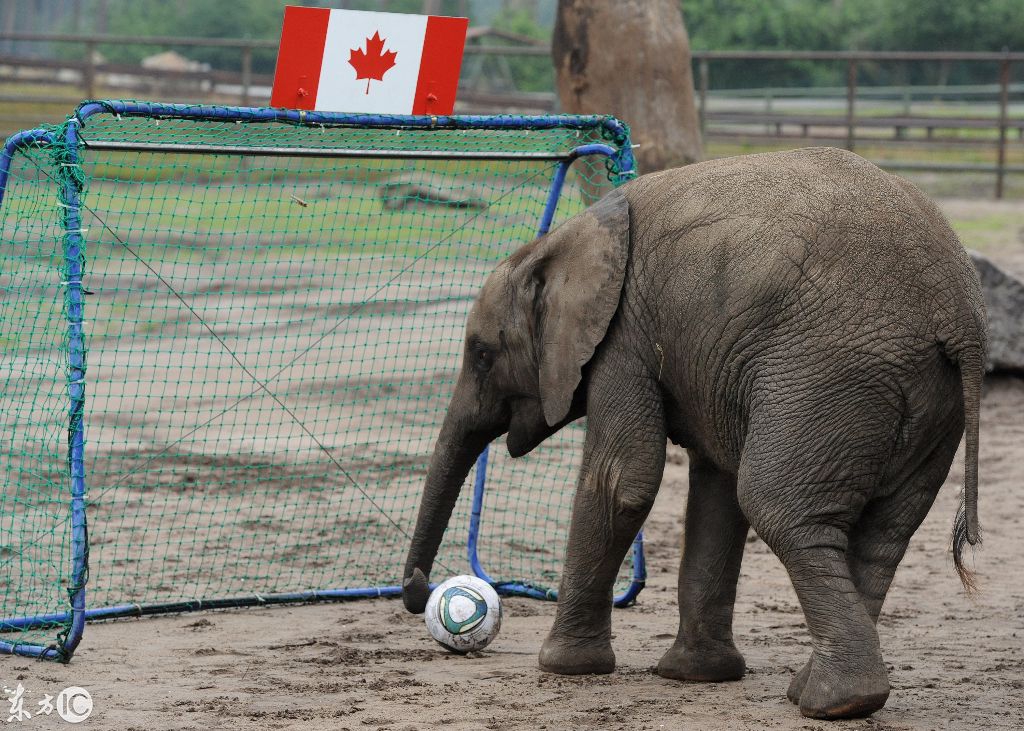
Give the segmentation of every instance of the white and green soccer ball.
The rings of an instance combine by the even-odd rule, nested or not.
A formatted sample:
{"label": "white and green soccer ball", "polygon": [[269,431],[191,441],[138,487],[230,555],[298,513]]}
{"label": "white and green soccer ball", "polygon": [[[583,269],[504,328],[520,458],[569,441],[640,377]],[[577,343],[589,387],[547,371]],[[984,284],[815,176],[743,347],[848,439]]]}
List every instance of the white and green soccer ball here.
{"label": "white and green soccer ball", "polygon": [[449,579],[438,585],[431,594],[426,605],[425,620],[430,635],[440,644],[453,652],[461,654],[483,649],[498,635],[501,623],[501,602],[495,590],[486,582],[474,576],[460,575]]}

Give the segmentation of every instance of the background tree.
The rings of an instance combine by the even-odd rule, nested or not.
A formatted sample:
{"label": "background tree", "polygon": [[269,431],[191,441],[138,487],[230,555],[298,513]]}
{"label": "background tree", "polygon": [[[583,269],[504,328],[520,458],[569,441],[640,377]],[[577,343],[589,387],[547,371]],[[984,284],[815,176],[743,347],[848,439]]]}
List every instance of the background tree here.
{"label": "background tree", "polygon": [[699,122],[695,107],[688,36],[677,0],[559,0],[552,44],[557,89],[564,111],[583,114],[611,113],[629,123],[632,129],[640,171],[644,173],[694,162],[702,158]]}
{"label": "background tree", "polygon": [[[1017,51],[1024,49],[1024,0],[974,0],[969,3],[957,3],[946,0],[919,0],[909,3],[880,0],[777,0],[768,4],[760,0],[682,0],[694,50],[845,50],[1000,51],[1005,47]],[[776,86],[837,86],[845,83],[845,64],[802,61],[717,61],[712,64],[712,87],[716,89]],[[867,63],[859,65],[861,84],[964,84],[991,83],[997,71],[994,65],[979,63],[935,64]]]}

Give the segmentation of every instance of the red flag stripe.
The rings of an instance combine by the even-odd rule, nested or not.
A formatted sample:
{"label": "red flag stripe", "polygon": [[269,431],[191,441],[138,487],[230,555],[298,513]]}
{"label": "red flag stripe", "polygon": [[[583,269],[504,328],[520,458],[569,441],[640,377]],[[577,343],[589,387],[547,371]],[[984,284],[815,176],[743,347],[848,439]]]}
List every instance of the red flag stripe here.
{"label": "red flag stripe", "polygon": [[326,8],[313,8],[285,6],[285,17],[274,80],[271,102],[271,106],[307,110],[313,110],[315,106],[331,10]]}
{"label": "red flag stripe", "polygon": [[422,56],[413,103],[412,114],[449,114],[453,112],[468,22],[467,18],[428,16]]}

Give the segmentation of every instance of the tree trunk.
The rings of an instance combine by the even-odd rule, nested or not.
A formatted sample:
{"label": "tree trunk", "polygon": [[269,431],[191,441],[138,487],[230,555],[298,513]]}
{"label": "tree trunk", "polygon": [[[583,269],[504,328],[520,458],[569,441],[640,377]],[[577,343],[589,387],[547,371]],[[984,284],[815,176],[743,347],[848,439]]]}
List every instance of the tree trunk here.
{"label": "tree trunk", "polygon": [[633,134],[639,171],[645,173],[698,161],[702,156],[698,117],[695,106],[689,42],[677,0],[560,0],[552,44],[552,53],[559,95],[564,112],[583,114],[612,114],[629,124]]}

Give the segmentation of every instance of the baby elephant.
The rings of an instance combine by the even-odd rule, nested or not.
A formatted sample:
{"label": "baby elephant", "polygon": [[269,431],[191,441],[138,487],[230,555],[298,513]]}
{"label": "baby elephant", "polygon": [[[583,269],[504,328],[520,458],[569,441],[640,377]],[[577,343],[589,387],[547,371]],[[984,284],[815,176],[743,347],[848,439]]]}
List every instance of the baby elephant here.
{"label": "baby elephant", "polygon": [[970,260],[942,215],[915,187],[846,151],[814,148],[712,161],[640,177],[509,257],[489,276],[468,317],[463,363],[434,451],[404,574],[404,602],[409,611],[424,612],[430,570],[462,483],[484,445],[505,433],[510,455],[522,456],[570,422],[587,415],[587,432],[554,624],[540,652],[541,669],[562,674],[607,673],[614,669],[610,619],[613,581],[629,545],[650,511],[664,473],[666,438],[690,450],[690,483],[679,585],[680,628],[676,640],[657,666],[660,676],[686,680],[721,681],[741,678],[746,666],[732,636],[733,605],[745,538],[751,526],[785,565],[798,595],[814,645],[811,658],[790,684],[788,695],[806,717],[833,718],[864,716],[884,706],[890,689],[875,624],[898,563],[944,481],[966,426],[966,485],[953,532],[956,567],[966,586],[972,580],[960,557],[965,543],[978,543],[977,464],[979,403],[987,336],[982,291]]}

